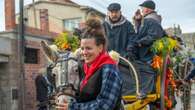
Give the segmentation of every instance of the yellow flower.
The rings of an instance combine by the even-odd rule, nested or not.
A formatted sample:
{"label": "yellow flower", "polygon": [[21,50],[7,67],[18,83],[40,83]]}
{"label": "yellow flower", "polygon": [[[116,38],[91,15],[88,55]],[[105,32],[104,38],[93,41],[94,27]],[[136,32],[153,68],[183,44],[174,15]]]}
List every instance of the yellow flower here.
{"label": "yellow flower", "polygon": [[170,51],[175,47],[176,47],[177,43],[177,41],[170,38],[167,39],[169,43],[168,48],[169,52]]}
{"label": "yellow flower", "polygon": [[171,52],[173,49],[177,47],[177,41],[171,38],[167,37],[164,37],[158,40],[153,43],[152,48],[153,52],[159,54],[157,53],[162,53],[166,54],[167,52]]}
{"label": "yellow flower", "polygon": [[162,51],[163,47],[164,48],[162,40],[160,43],[159,41],[158,47],[158,51]]}

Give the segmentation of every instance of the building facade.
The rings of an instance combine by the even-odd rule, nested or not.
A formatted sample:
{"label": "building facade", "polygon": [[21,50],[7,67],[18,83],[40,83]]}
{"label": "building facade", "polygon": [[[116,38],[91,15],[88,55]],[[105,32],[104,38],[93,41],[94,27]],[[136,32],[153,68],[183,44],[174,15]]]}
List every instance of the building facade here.
{"label": "building facade", "polygon": [[185,45],[194,51],[195,51],[195,33],[184,33],[183,32],[182,37],[185,43]]}
{"label": "building facade", "polygon": [[64,31],[73,31],[74,28],[77,28],[82,27],[83,22],[84,22],[91,13],[96,13],[102,20],[105,16],[105,15],[97,11],[92,8],[84,6],[81,6],[74,3],[69,0],[40,0],[36,2],[25,6],[25,10],[24,15],[26,20],[25,23],[27,26],[40,29],[40,30],[49,31],[53,32],[60,33]]}
{"label": "building facade", "polygon": [[[38,36],[35,34],[26,33],[25,36],[26,40],[25,42],[26,46],[25,44],[24,70],[24,74],[21,73],[21,64],[20,59],[22,58],[20,49],[21,43],[20,37],[18,33],[16,28],[16,30],[3,32],[0,33],[0,41],[1,45],[0,54],[0,95],[1,93],[0,102],[0,110],[22,110],[22,109],[24,105],[25,109],[32,110],[30,109],[35,110],[36,104],[35,106],[36,98],[34,80],[40,68],[45,67],[47,61],[44,57],[43,53],[40,46],[40,41],[44,40],[48,42],[52,41],[51,40],[51,36]],[[23,89],[24,87],[24,91],[23,93]]]}
{"label": "building facade", "polygon": [[172,27],[165,29],[166,33],[170,36],[175,36],[180,37],[183,41],[185,45],[185,46],[189,48],[193,51],[195,50],[195,33],[194,32],[190,33],[182,33],[182,31],[179,25],[176,27],[174,24],[174,27]]}

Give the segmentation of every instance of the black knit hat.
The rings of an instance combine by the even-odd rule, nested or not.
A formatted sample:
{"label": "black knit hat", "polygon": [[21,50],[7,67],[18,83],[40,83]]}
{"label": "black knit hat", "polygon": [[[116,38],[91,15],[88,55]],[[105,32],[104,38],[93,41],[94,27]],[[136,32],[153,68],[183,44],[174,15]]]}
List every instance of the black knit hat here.
{"label": "black knit hat", "polygon": [[150,9],[155,10],[155,3],[151,0],[147,0],[145,1],[141,4],[139,6],[145,7]]}
{"label": "black knit hat", "polygon": [[121,7],[119,3],[111,3],[108,7],[107,9],[110,11],[118,11],[122,8]]}

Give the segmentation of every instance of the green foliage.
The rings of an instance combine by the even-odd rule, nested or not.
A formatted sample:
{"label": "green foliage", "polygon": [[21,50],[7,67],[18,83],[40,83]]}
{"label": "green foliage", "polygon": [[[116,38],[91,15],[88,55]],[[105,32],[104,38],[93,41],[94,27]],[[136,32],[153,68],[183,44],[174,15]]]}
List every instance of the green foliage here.
{"label": "green foliage", "polygon": [[151,49],[155,54],[160,54],[165,55],[169,52],[172,52],[173,50],[177,45],[177,41],[171,38],[166,36],[167,37],[164,37],[154,42]]}
{"label": "green foliage", "polygon": [[54,39],[54,44],[57,45],[58,48],[63,51],[65,50],[74,51],[78,48],[79,48],[79,40],[77,36],[66,33],[63,33],[61,34]]}

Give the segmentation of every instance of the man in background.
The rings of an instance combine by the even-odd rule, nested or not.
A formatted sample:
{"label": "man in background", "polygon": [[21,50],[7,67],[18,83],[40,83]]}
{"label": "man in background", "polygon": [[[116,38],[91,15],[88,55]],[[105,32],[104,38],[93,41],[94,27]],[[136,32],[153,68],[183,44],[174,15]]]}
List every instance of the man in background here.
{"label": "man in background", "polygon": [[49,101],[49,95],[51,95],[51,94],[55,88],[55,81],[53,75],[52,77],[51,68],[49,67],[45,68],[41,68],[39,71],[39,75],[36,77],[35,81],[36,91],[36,98],[39,104],[38,105],[38,110],[48,110],[47,106]]}
{"label": "man in background", "polygon": [[117,51],[120,55],[124,56],[126,55],[127,45],[129,40],[134,36],[135,32],[132,24],[122,15],[121,10],[121,5],[117,3],[112,3],[107,7],[108,13],[103,24],[105,31],[106,36],[108,41],[108,48],[109,52],[111,50]]}

